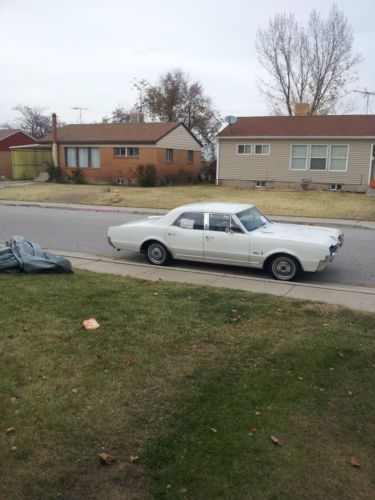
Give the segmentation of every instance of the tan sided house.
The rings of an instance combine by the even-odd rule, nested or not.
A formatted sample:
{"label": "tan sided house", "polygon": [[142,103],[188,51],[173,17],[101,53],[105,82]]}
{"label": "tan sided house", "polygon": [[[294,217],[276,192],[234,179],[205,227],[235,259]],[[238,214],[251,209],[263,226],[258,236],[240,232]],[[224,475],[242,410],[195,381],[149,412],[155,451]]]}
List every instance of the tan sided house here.
{"label": "tan sided house", "polygon": [[52,144],[52,151],[55,163],[61,168],[64,175],[70,177],[75,169],[81,168],[85,181],[93,183],[104,183],[131,184],[135,183],[138,165],[153,164],[156,168],[158,183],[181,182],[192,182],[198,178],[200,170],[201,144],[188,130],[183,124],[174,122],[152,123],[114,123],[67,125],[57,129],[55,116],[53,116],[53,131],[51,136],[47,136],[40,142]]}
{"label": "tan sided house", "polygon": [[292,187],[301,186],[307,188],[356,191],[365,193],[371,184],[375,184],[375,115],[328,115],[326,116],[287,116],[241,117],[234,123],[224,128],[218,135],[217,183],[222,185],[252,187]]}

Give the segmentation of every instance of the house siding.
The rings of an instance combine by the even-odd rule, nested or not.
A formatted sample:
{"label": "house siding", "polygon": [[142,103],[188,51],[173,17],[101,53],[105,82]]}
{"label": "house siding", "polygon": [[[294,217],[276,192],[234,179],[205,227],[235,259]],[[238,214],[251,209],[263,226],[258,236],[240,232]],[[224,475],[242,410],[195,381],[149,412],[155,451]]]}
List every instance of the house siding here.
{"label": "house siding", "polygon": [[[219,171],[219,183],[235,185],[250,185],[256,180],[263,180],[273,184],[283,183],[300,185],[301,180],[306,177],[313,184],[326,184],[335,183],[342,184],[349,189],[366,191],[368,185],[370,158],[372,145],[375,141],[365,140],[298,139],[289,140],[263,139],[251,140],[247,139],[219,140],[219,156],[220,160]],[[348,154],[347,171],[343,172],[326,171],[300,170],[290,170],[291,145],[306,145],[316,144],[323,145],[348,145],[349,149]],[[237,144],[252,144],[254,149],[254,144],[270,144],[270,155],[237,155]]]}
{"label": "house siding", "polygon": [[201,146],[187,130],[181,125],[172,131],[167,135],[161,139],[157,142],[157,146],[161,148],[178,149],[186,150],[201,151]]}

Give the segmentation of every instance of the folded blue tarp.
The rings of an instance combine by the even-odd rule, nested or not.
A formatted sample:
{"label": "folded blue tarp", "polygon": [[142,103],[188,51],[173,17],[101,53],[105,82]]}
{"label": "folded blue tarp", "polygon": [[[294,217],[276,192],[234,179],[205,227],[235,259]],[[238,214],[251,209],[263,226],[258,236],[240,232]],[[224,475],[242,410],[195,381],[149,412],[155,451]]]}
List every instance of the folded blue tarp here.
{"label": "folded blue tarp", "polygon": [[73,272],[71,263],[65,258],[43,250],[40,245],[27,241],[23,236],[13,236],[10,241],[0,248],[0,272],[23,272],[30,273],[51,272],[55,271],[68,273]]}

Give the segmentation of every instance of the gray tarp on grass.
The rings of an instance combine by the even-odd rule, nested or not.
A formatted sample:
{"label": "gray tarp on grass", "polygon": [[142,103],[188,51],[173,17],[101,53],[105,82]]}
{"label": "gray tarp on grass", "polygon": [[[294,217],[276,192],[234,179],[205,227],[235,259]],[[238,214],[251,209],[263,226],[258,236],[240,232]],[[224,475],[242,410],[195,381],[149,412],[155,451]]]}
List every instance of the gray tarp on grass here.
{"label": "gray tarp on grass", "polygon": [[10,241],[0,248],[0,272],[21,272],[32,273],[56,271],[69,273],[73,271],[71,263],[65,258],[43,250],[40,245],[27,241],[23,236],[13,236]]}

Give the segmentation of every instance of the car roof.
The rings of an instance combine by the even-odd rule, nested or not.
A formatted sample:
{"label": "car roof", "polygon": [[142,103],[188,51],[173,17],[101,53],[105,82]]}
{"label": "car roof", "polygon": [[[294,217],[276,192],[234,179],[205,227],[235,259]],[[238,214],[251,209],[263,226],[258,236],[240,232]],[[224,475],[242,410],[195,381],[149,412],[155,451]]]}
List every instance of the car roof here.
{"label": "car roof", "polygon": [[174,210],[182,211],[201,212],[207,212],[226,213],[231,214],[238,213],[254,206],[250,204],[237,203],[217,202],[201,202],[197,203],[188,204],[178,207]]}

